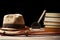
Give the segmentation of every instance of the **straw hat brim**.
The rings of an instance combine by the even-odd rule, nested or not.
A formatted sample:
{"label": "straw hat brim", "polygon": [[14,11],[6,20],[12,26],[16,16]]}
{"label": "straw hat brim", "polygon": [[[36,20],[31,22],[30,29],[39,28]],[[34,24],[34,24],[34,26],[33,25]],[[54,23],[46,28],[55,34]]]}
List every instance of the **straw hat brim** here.
{"label": "straw hat brim", "polygon": [[0,28],[0,32],[2,35],[5,31],[5,34],[14,35],[15,35],[19,34],[17,35],[21,34],[25,34],[26,30],[30,30],[29,29],[28,27],[21,29],[9,28]]}
{"label": "straw hat brim", "polygon": [[24,30],[14,31],[5,31],[0,29],[0,33],[3,34],[4,33],[10,35],[15,35],[24,34],[26,32]]}
{"label": "straw hat brim", "polygon": [[14,30],[18,30],[19,29],[11,28],[1,28],[1,30],[6,30],[10,31]]}

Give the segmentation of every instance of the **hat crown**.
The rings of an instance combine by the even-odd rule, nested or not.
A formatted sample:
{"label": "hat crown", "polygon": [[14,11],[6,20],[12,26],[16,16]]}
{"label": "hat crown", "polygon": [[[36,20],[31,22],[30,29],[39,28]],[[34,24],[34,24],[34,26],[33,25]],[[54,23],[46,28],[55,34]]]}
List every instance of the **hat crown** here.
{"label": "hat crown", "polygon": [[4,16],[3,21],[3,27],[1,28],[13,28],[20,29],[25,27],[25,23],[24,20],[23,15],[19,14],[8,14]]}

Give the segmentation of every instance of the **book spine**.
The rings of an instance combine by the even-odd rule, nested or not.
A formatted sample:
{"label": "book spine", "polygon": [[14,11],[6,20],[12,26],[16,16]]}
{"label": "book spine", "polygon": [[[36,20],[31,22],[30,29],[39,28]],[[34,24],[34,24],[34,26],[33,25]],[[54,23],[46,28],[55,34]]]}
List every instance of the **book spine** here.
{"label": "book spine", "polygon": [[46,16],[55,17],[60,17],[60,13],[46,13],[45,17]]}
{"label": "book spine", "polygon": [[60,26],[58,25],[45,25],[45,28],[60,28]]}
{"label": "book spine", "polygon": [[56,23],[50,22],[44,22],[44,25],[60,25],[60,23]]}
{"label": "book spine", "polygon": [[56,22],[60,22],[60,18],[45,18],[44,21],[49,21]]}

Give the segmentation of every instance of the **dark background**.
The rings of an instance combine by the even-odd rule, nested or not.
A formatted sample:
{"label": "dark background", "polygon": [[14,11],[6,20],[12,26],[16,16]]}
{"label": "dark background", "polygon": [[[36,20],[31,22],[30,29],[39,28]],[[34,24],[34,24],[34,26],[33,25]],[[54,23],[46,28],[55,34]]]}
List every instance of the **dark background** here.
{"label": "dark background", "polygon": [[[24,16],[25,24],[25,25],[30,26],[33,22],[37,21],[40,16],[42,13],[44,9],[48,11],[46,12],[60,12],[60,2],[58,1],[53,0],[55,1],[48,1],[44,0],[46,1],[0,1],[0,26],[2,27],[3,20],[3,16],[7,14],[11,14],[18,13],[22,14]],[[43,18],[40,23],[43,27]]]}

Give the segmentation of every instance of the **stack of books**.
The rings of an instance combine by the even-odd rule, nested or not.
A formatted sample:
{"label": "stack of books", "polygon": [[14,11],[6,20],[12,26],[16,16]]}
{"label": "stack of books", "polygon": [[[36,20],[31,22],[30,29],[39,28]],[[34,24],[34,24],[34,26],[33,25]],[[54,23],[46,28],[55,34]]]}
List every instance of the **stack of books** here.
{"label": "stack of books", "polygon": [[50,32],[60,32],[60,13],[46,13],[45,16],[44,23],[45,27],[45,31]]}

